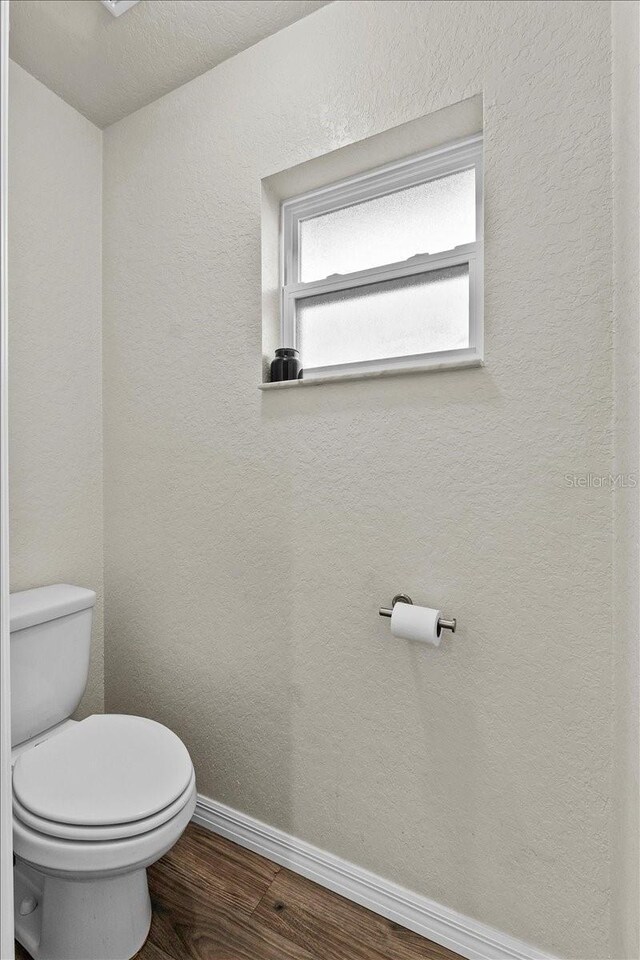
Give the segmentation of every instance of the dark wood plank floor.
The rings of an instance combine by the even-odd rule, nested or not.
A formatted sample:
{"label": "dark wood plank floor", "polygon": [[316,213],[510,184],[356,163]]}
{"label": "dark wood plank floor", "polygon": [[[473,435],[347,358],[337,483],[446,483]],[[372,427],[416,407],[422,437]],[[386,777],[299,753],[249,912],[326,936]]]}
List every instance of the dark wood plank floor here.
{"label": "dark wood plank floor", "polygon": [[[459,956],[257,855],[192,824],[170,852],[149,870],[149,882],[154,914],[149,937],[136,960],[460,960]],[[28,960],[28,955],[18,946],[15,960]]]}

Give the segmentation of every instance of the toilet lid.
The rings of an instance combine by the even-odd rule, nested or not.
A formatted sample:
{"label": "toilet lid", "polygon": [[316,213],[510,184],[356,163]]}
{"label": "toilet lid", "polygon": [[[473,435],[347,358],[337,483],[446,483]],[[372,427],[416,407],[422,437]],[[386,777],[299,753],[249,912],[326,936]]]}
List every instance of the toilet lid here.
{"label": "toilet lid", "polygon": [[127,823],[151,816],[174,801],[189,785],[193,770],[188,750],[173,732],[153,720],[125,715],[94,715],[29,749],[18,757],[13,770],[13,792],[20,804],[37,816],[60,823],[94,826]]}

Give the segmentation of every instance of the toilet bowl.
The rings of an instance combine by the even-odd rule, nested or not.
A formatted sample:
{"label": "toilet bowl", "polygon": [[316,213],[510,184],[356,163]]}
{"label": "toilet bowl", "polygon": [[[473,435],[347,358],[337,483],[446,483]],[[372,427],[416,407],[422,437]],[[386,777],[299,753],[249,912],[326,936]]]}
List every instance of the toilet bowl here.
{"label": "toilet bowl", "polygon": [[[35,960],[129,960],[140,949],[148,933],[151,917],[146,868],[174,846],[192,816],[196,801],[195,773],[187,749],[173,731],[150,719],[127,715],[94,715],[80,721],[69,720],[69,690],[52,726],[43,729],[38,721],[32,736],[20,741],[13,750],[13,806],[15,917],[16,937]],[[38,588],[31,600],[56,611],[56,631],[76,660],[80,641],[88,623],[77,621],[77,614],[86,611],[91,592],[65,586],[62,599],[74,598],[76,609],[60,601],[60,588]],[[12,643],[33,650],[47,634],[42,608],[36,622],[28,624],[16,614],[12,603]],[[38,675],[32,690],[32,711],[23,711],[14,727],[26,731],[38,707]],[[25,671],[27,659],[17,656],[16,690],[22,694],[20,671]],[[57,699],[48,683],[45,712],[52,717],[51,701]],[[42,596],[42,592],[59,589],[56,596]],[[20,599],[15,608],[23,611],[24,601]],[[37,635],[29,637],[37,625]]]}

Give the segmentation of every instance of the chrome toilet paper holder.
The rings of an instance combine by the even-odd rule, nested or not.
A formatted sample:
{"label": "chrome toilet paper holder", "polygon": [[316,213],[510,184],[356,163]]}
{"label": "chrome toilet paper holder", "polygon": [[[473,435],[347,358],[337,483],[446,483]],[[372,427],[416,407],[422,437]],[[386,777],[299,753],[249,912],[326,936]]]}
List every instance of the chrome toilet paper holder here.
{"label": "chrome toilet paper holder", "polygon": [[[379,616],[390,618],[393,612],[393,608],[397,602],[409,604],[413,604],[412,598],[405,594],[398,594],[393,597],[391,608],[380,607],[379,612]],[[445,619],[441,617],[438,620],[438,626],[439,630],[445,629],[449,630],[454,634],[456,630],[456,619]]]}

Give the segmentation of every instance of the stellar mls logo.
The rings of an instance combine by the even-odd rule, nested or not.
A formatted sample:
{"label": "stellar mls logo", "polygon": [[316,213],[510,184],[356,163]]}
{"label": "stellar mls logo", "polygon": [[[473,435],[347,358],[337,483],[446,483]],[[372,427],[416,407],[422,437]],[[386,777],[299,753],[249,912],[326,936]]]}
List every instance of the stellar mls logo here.
{"label": "stellar mls logo", "polygon": [[588,489],[606,489],[610,490],[623,489],[635,489],[638,485],[638,478],[636,474],[632,473],[604,474],[602,475],[590,473],[578,475],[572,474],[566,474],[564,478],[566,486],[575,488]]}

